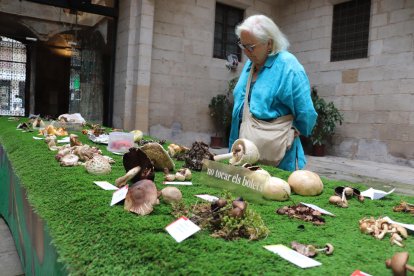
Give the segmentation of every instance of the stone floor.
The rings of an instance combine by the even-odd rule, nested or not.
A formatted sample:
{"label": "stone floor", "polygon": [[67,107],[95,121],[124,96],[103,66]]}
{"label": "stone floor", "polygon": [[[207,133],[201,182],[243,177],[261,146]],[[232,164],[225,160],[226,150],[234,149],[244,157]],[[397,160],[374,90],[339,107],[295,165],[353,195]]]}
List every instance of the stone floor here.
{"label": "stone floor", "polygon": [[[326,178],[342,180],[358,183],[362,183],[370,187],[383,190],[388,191],[395,187],[396,189],[395,193],[414,196],[414,168],[370,161],[354,160],[338,157],[329,156],[319,157],[308,156],[308,164],[306,169],[313,171]],[[7,276],[24,275],[21,266],[20,261],[16,251],[14,243],[7,225],[0,216],[0,276]],[[218,150],[211,150],[216,153],[226,153],[229,149],[220,149]]]}

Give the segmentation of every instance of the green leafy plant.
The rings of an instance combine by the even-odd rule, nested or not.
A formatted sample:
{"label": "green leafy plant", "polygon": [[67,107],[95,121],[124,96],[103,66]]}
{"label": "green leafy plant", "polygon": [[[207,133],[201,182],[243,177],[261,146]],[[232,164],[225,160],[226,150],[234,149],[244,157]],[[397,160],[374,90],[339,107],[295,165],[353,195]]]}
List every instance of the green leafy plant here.
{"label": "green leafy plant", "polygon": [[210,112],[210,116],[212,117],[216,130],[216,136],[220,135],[224,136],[230,127],[231,123],[232,115],[233,103],[231,97],[234,87],[237,82],[237,78],[232,78],[234,79],[229,80],[227,89],[225,94],[219,94],[213,97],[210,102],[209,106]]}
{"label": "green leafy plant", "polygon": [[338,123],[341,125],[343,121],[343,116],[340,112],[335,106],[333,102],[326,102],[323,98],[319,98],[316,87],[312,87],[311,97],[316,111],[318,113],[318,117],[314,128],[310,137],[313,145],[326,145],[331,137],[334,135],[336,127]]}

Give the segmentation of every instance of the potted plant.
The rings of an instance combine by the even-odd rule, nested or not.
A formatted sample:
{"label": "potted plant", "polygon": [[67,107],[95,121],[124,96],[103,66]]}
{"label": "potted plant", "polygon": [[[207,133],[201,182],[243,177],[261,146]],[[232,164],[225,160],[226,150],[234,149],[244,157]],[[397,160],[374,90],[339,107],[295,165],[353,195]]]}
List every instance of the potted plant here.
{"label": "potted plant", "polygon": [[231,124],[233,104],[230,95],[231,95],[235,85],[237,82],[237,78],[229,80],[227,89],[226,94],[218,94],[212,98],[209,105],[210,115],[213,120],[214,125],[216,130],[216,135],[211,137],[211,142],[210,146],[213,148],[220,148],[225,146],[227,141]]}
{"label": "potted plant", "polygon": [[310,137],[313,147],[313,155],[318,156],[325,156],[325,145],[329,142],[331,138],[334,134],[337,123],[342,124],[343,120],[343,116],[335,106],[333,102],[326,102],[323,98],[319,98],[316,87],[312,87],[311,95],[314,107],[318,115],[317,121]]}

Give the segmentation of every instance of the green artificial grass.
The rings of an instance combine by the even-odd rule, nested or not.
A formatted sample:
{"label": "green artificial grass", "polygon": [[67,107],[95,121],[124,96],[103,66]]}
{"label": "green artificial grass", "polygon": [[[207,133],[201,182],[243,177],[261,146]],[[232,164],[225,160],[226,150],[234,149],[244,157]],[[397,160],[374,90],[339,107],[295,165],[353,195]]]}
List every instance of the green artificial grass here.
{"label": "green artificial grass", "polygon": [[[171,214],[171,206],[161,201],[150,215],[140,216],[125,211],[122,204],[109,207],[113,191],[105,191],[92,182],[98,180],[113,182],[125,173],[122,163],[122,157],[109,153],[104,145],[95,145],[79,132],[75,132],[83,143],[100,147],[105,155],[113,157],[116,161],[110,174],[101,176],[89,175],[83,167],[61,167],[54,157],[57,152],[49,151],[44,141],[32,139],[36,132],[26,133],[16,130],[17,122],[9,122],[6,117],[0,117],[0,144],[5,148],[12,166],[27,192],[29,201],[36,212],[46,223],[62,263],[72,275],[215,275],[349,275],[357,269],[373,275],[390,275],[383,262],[397,252],[408,251],[414,257],[414,240],[412,235],[404,242],[405,248],[390,245],[388,235],[382,240],[360,233],[358,221],[365,217],[389,216],[395,221],[414,224],[414,218],[410,214],[393,212],[392,208],[403,200],[414,202],[413,197],[392,194],[380,200],[367,199],[362,203],[353,198],[349,202],[349,208],[340,208],[329,204],[328,200],[336,186],[350,186],[363,190],[367,188],[363,184],[323,179],[324,191],[319,197],[290,196],[293,201],[311,203],[334,213],[336,217],[324,216],[327,224],[320,226],[274,213],[279,207],[294,204],[290,201],[281,202],[269,201],[258,204],[250,201],[249,207],[259,214],[271,232],[267,238],[257,241],[250,241],[243,239],[232,241],[210,237],[208,230],[202,230],[179,244],[165,231],[165,227],[175,219]],[[303,270],[262,247],[266,245],[281,244],[290,247],[291,241],[321,246],[330,243],[336,247],[332,256],[320,254],[314,258],[323,265]],[[193,172],[192,186],[176,186],[181,190],[185,204],[190,205],[201,201],[195,194],[223,195],[223,191],[205,184],[214,180],[202,172]],[[273,175],[286,180],[291,173],[267,166],[262,166]],[[162,190],[163,172],[157,172],[155,182],[158,188]],[[184,163],[176,161],[176,167],[180,168]],[[305,225],[305,230],[299,230],[298,225]]]}

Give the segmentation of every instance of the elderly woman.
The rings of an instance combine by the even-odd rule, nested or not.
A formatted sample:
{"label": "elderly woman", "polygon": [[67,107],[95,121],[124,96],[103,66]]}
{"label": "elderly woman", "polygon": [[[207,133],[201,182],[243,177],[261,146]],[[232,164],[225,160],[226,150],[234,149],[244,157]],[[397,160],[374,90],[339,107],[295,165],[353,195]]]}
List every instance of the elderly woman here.
{"label": "elderly woman", "polygon": [[282,169],[292,171],[304,168],[307,163],[299,137],[299,133],[306,136],[310,135],[315,124],[317,116],[311,98],[309,81],[303,67],[293,55],[286,50],[290,44],[277,26],[271,19],[263,15],[254,15],[249,17],[236,27],[236,34],[239,39],[238,44],[248,58],[233,92],[234,96],[234,104],[229,142],[229,148],[238,139],[242,119],[248,80],[251,79],[248,99],[250,112],[254,118],[269,121],[290,114],[294,117],[292,125],[295,129],[296,134],[292,144],[286,151],[278,166]]}

